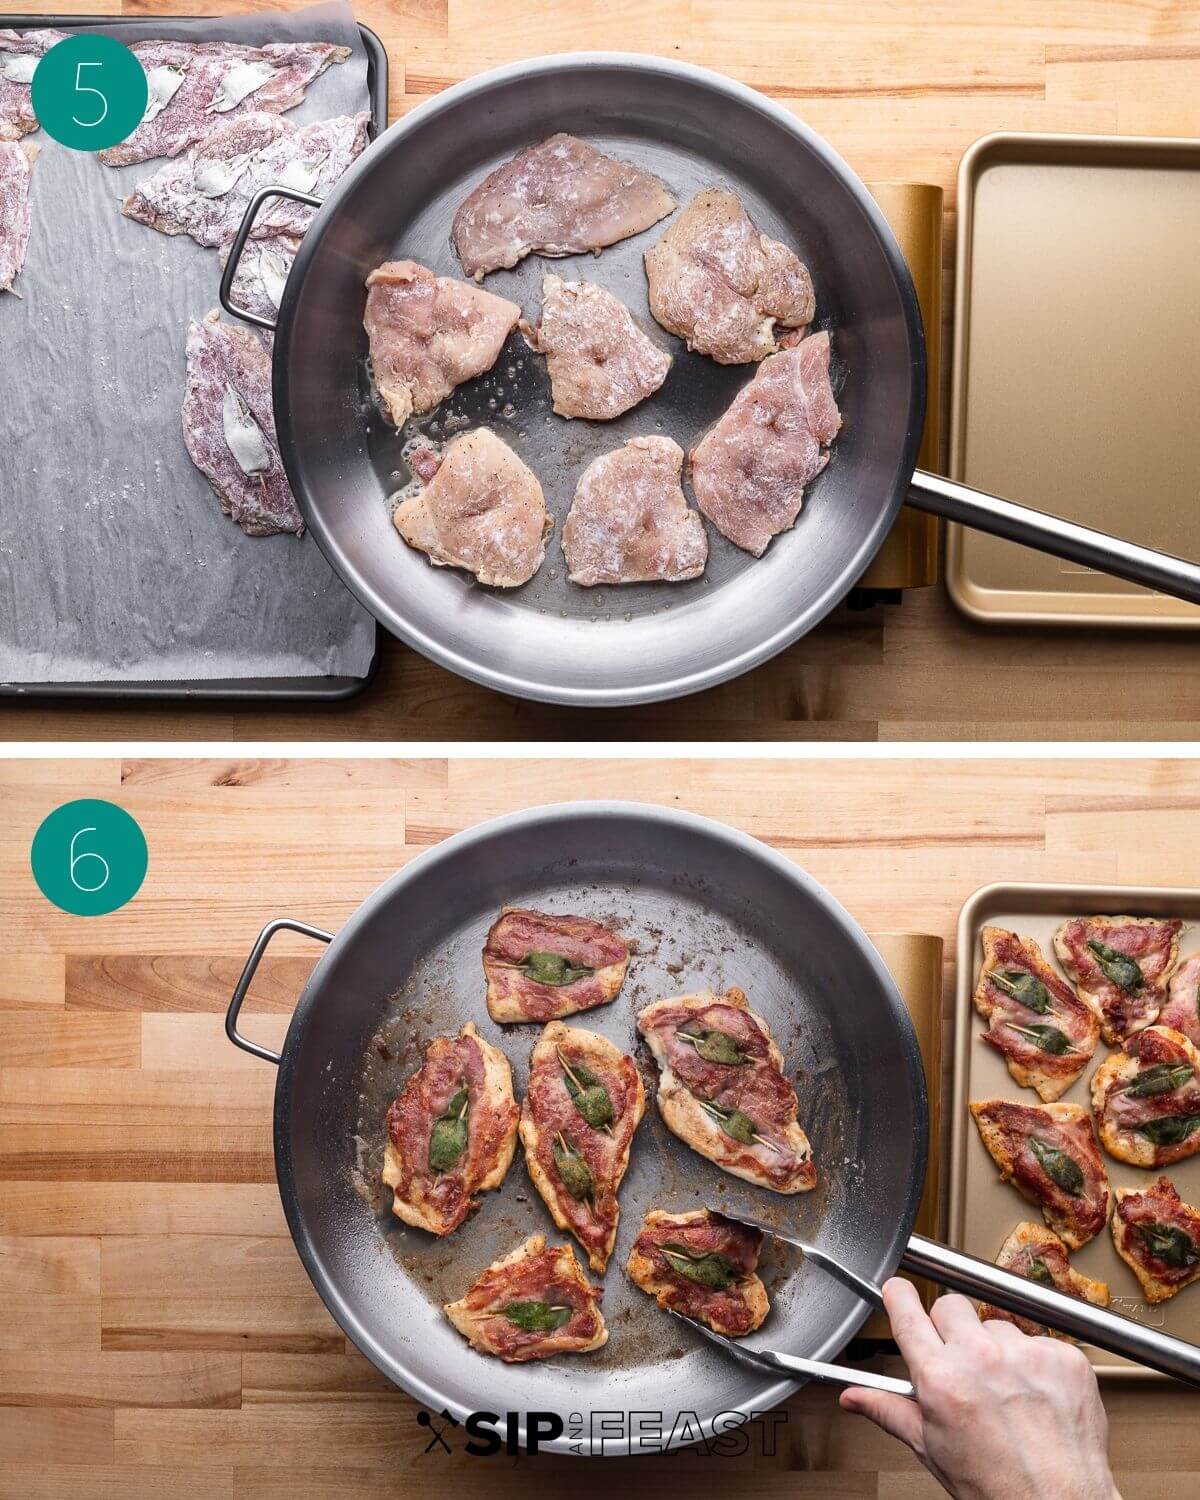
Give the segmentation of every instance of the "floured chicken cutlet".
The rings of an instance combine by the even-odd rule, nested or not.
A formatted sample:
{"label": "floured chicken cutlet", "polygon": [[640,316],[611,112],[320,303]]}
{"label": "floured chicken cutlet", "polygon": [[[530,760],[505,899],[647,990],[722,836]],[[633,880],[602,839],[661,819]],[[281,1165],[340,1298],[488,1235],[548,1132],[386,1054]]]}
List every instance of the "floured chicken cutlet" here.
{"label": "floured chicken cutlet", "polygon": [[521,315],[518,305],[462,280],[437,276],[414,261],[406,260],[383,263],[370,273],[364,319],[373,376],[390,419],[399,428],[411,415],[430,411],[459,385],[490,370]]}
{"label": "floured chicken cutlet", "polygon": [[[1073,1269],[1070,1264],[1066,1246],[1054,1232],[1043,1225],[1025,1222],[1018,1224],[1006,1239],[996,1259],[997,1265],[1035,1284],[1052,1288],[1066,1295],[1103,1307],[1108,1305],[1110,1298],[1108,1286]],[[980,1321],[999,1320],[1013,1323],[1029,1336],[1048,1336],[1072,1342],[1069,1336],[1047,1328],[1031,1319],[985,1303],[979,1306]]]}
{"label": "floured chicken cutlet", "polygon": [[1067,920],[1054,933],[1054,947],[1060,963],[1076,985],[1081,997],[1095,1006],[1101,1017],[1102,1036],[1110,1046],[1119,1046],[1127,1037],[1155,1021],[1167,997],[1167,983],[1176,965],[1182,922],[1176,919],[1095,916]]}
{"label": "floured chicken cutlet", "polygon": [[1118,1188],[1111,1228],[1116,1250],[1135,1273],[1147,1301],[1153,1304],[1168,1300],[1200,1277],[1200,1211],[1183,1201],[1171,1180],[1163,1174],[1156,1182],[1142,1189]]}
{"label": "floured chicken cutlet", "polygon": [[1001,928],[988,926],[982,930],[984,961],[974,999],[975,1007],[989,1024],[982,1038],[1004,1056],[1011,1076],[1021,1085],[1034,1088],[1046,1103],[1059,1098],[1080,1075],[1095,1052],[1100,1030],[1099,1017],[1048,964],[1036,942]]}
{"label": "floured chicken cutlet", "polygon": [[406,1223],[442,1237],[457,1229],[479,1202],[474,1195],[500,1187],[515,1152],[518,1118],[509,1064],[503,1053],[479,1037],[473,1022],[467,1022],[456,1037],[438,1036],[428,1044],[421,1065],[387,1111],[387,1135],[382,1180],[393,1189],[393,1213]]}
{"label": "floured chicken cutlet", "polygon": [[552,274],[543,278],[543,305],[537,325],[522,323],[522,331],[531,348],[546,357],[554,411],[565,418],[613,420],[651,395],[662,385],[672,364],[671,356],[657,346],[638,325],[624,304],[606,289],[586,281],[567,282]]}
{"label": "floured chicken cutlet", "polygon": [[608,1336],[599,1305],[603,1290],[587,1282],[570,1246],[547,1248],[544,1235],[534,1234],[508,1256],[491,1264],[461,1300],[443,1306],[447,1317],[477,1351],[511,1363],[522,1363],[564,1354],[588,1353],[604,1345]]}
{"label": "floured chicken cutlet", "polygon": [[33,164],[40,150],[36,144],[15,139],[0,139],[0,292],[13,291],[15,281],[25,262],[31,226],[29,195]]}
{"label": "floured chicken cutlet", "polygon": [[1187,1037],[1195,1045],[1200,1047],[1200,951],[1181,958],[1169,982],[1167,1001],[1158,1017],[1158,1024],[1171,1028]]}
{"label": "floured chicken cutlet", "polygon": [[487,986],[486,1001],[490,1017],[500,1023],[531,1021],[544,1022],[607,1003],[617,995],[625,979],[630,959],[629,945],[618,933],[590,918],[573,915],[555,915],[518,907],[506,907],[487,933],[482,959]]}
{"label": "floured chicken cutlet", "polygon": [[417,494],[404,498],[393,513],[393,524],[408,546],[426,553],[433,565],[464,568],[485,585],[506,588],[521,586],[534,576],[544,559],[546,539],[553,528],[540,485],[530,469],[489,429],[480,428],[457,436],[439,458],[428,450],[417,451],[410,460],[415,471],[429,480]]}
{"label": "floured chicken cutlet", "polygon": [[1092,1102],[1103,1146],[1117,1159],[1143,1168],[1158,1168],[1200,1153],[1200,1053],[1184,1034],[1158,1024],[1135,1033],[1126,1043],[1123,1051],[1112,1054],[1094,1073],[1091,1085]]}
{"label": "floured chicken cutlet", "polygon": [[279,456],[273,414],[271,356],[262,339],[249,329],[222,323],[215,308],[201,321],[192,320],[188,327],[186,383],[182,414],[184,441],[192,461],[207,479],[222,508],[250,536],[265,536],[277,533],[301,533],[305,527]]}
{"label": "floured chicken cutlet", "polygon": [[[278,232],[260,239],[246,241],[231,287],[231,299],[239,307],[273,322],[281,305],[284,289],[301,241],[299,237],[285,232]],[[226,264],[232,247],[231,242],[220,247],[219,262],[222,270]]]}
{"label": "floured chicken cutlet", "polygon": [[627,1261],[627,1273],[639,1288],[656,1298],[658,1305],[702,1322],[720,1334],[733,1337],[743,1336],[759,1328],[769,1312],[768,1291],[756,1272],[763,1239],[762,1233],[705,1208],[675,1215],[656,1209],[648,1212]]}
{"label": "floured chicken cutlet", "polygon": [[[121,205],[124,215],[168,235],[186,234],[204,246],[218,248],[232,240],[254,193],[263,186],[278,184],[322,197],[367,145],[367,112],[299,125],[269,113],[254,112],[215,125],[200,142],[138,184]],[[262,239],[281,232],[302,237],[316,212],[310,206],[279,198],[266,204],[255,222],[251,238]]]}
{"label": "floured chicken cutlet", "polygon": [[660,1068],[657,1107],[668,1128],[694,1150],[733,1175],[779,1193],[807,1192],[816,1185],[816,1172],[808,1139],[797,1122],[798,1105],[795,1090],[783,1072],[783,1058],[764,1019],[751,1011],[744,992],[732,987],[721,997],[709,991],[657,1002],[638,1013],[637,1024]]}
{"label": "floured chicken cutlet", "polygon": [[673,211],[676,203],[655,176],[608,156],[587,143],[563,132],[521,152],[492,172],[459,206],[452,225],[452,243],[467,275],[478,279],[497,268],[510,268],[531,252],[556,257],[597,250],[643,231]]}
{"label": "floured chicken cutlet", "polygon": [[1080,1249],[1106,1225],[1110,1203],[1110,1189],[1088,1111],[1075,1104],[1060,1102],[1036,1105],[991,1099],[971,1102],[969,1107],[982,1141],[1006,1181],[1010,1181],[1024,1197],[1040,1206],[1048,1224],[1071,1249]]}
{"label": "floured chicken cutlet", "polygon": [[16,139],[39,128],[39,123],[31,102],[31,87],[33,74],[44,53],[66,37],[66,32],[50,28],[38,28],[20,32],[10,29],[0,29],[0,140]]}
{"label": "floured chicken cutlet", "polygon": [[808,269],[788,247],[758,232],[735,193],[710,187],[698,193],[645,257],[651,313],[664,328],[686,341],[688,348],[728,365],[760,360],[782,347],[775,325],[793,332],[805,328],[815,316],[814,290]]}
{"label": "floured chicken cutlet", "polygon": [[645,1110],[644,1089],[635,1062],[605,1038],[593,1032],[551,1021],[544,1029],[532,1053],[528,1088],[522,1105],[519,1129],[529,1175],[559,1228],[573,1234],[587,1254],[590,1270],[603,1273],[612,1252],[620,1215],[617,1193],[628,1166],[632,1138]]}
{"label": "floured chicken cutlet", "polygon": [[661,436],[632,438],[623,447],[594,459],[581,476],[563,530],[562,544],[572,582],[585,586],[653,581],[680,581],[700,577],[709,557],[707,537],[700,514],[688,506],[681,484],[684,451],[671,439]]}
{"label": "floured chicken cutlet", "polygon": [[756,556],[762,556],[773,536],[793,526],[802,506],[805,488],[827,466],[830,445],[840,429],[841,420],[829,379],[830,337],[824,331],[764,360],[752,381],[739,392],[732,404],[691,453],[691,481],[699,508],[731,542]]}
{"label": "floured chicken cutlet", "polygon": [[131,48],[146,73],[149,100],[142,121],[125,140],[96,154],[107,166],[124,166],[156,157],[172,157],[205,137],[216,123],[253,112],[279,114],[302,103],[308,86],[333,63],[341,63],[351,54],[348,48],[327,43],[277,43],[255,48],[229,42],[192,42],[180,40],[153,40],[134,43]]}

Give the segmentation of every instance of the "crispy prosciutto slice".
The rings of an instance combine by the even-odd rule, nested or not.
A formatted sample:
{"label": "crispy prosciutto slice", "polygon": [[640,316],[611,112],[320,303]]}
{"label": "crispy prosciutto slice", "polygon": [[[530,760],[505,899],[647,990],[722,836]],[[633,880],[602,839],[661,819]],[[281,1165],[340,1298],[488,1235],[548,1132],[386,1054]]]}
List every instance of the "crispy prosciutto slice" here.
{"label": "crispy prosciutto slice", "polygon": [[509,1064],[503,1053],[479,1037],[473,1023],[468,1021],[457,1037],[438,1037],[429,1042],[421,1065],[388,1110],[383,1181],[393,1188],[393,1213],[405,1222],[443,1237],[457,1228],[478,1203],[473,1195],[499,1187],[515,1152],[518,1117]]}
{"label": "crispy prosciutto slice", "polygon": [[1134,1034],[1121,1052],[1113,1054],[1098,1068],[1092,1080],[1092,1101],[1103,1146],[1118,1160],[1146,1168],[1163,1167],[1200,1152],[1200,1053],[1183,1034],[1158,1024]]}
{"label": "crispy prosciutto slice", "polygon": [[1095,1236],[1107,1221],[1111,1193],[1088,1111],[1077,1105],[1060,1102],[1035,1106],[997,1099],[970,1102],[969,1107],[984,1144],[998,1167],[1004,1181],[1011,1181],[1023,1196],[1040,1206],[1048,1224],[1069,1247],[1076,1250]]}
{"label": "crispy prosciutto slice", "polygon": [[[1005,1241],[996,1259],[997,1265],[1037,1284],[1052,1287],[1066,1295],[1106,1307],[1110,1301],[1108,1285],[1080,1274],[1070,1266],[1066,1247],[1058,1236],[1045,1226],[1023,1221],[1017,1225]],[[1032,1336],[1042,1335],[1069,1340],[1069,1336],[1048,1329],[1033,1320],[983,1303],[979,1309],[980,1320],[997,1319],[1014,1323],[1023,1332]]]}
{"label": "crispy prosciutto slice", "polygon": [[1170,979],[1167,1002],[1158,1016],[1158,1023],[1183,1034],[1195,1045],[1200,1046],[1200,951],[1182,958]]}
{"label": "crispy prosciutto slice", "polygon": [[574,915],[552,915],[528,909],[506,907],[488,933],[483,953],[488,1012],[496,1022],[549,1021],[609,1002],[619,993],[629,965],[629,946],[618,934],[594,920]]}
{"label": "crispy prosciutto slice", "polygon": [[628,1166],[632,1138],[645,1109],[644,1088],[634,1061],[598,1034],[553,1021],[545,1027],[532,1053],[528,1090],[522,1106],[519,1131],[531,1177],[558,1227],[571,1233],[585,1250],[591,1270],[603,1273],[613,1249],[620,1214],[617,1191]]}
{"label": "crispy prosciutto slice", "polygon": [[658,1305],[704,1322],[718,1333],[736,1337],[755,1331],[765,1319],[770,1308],[766,1288],[756,1272],[763,1239],[762,1233],[707,1209],[702,1209],[675,1215],[659,1210],[648,1211],[627,1263],[627,1272],[635,1284],[657,1300]]}
{"label": "crispy prosciutto slice", "polygon": [[1145,1189],[1118,1188],[1111,1229],[1117,1251],[1136,1274],[1147,1301],[1154,1304],[1168,1299],[1200,1277],[1200,1211],[1182,1201],[1170,1179],[1164,1175]]}
{"label": "crispy prosciutto slice", "polygon": [[1095,1051],[1100,1029],[1098,1016],[1047,963],[1037,943],[1005,929],[988,926],[982,932],[984,960],[973,1003],[989,1025],[981,1038],[1004,1056],[1011,1076],[1022,1086],[1034,1088],[1045,1103],[1058,1099],[1080,1075]]}
{"label": "crispy prosciutto slice", "polygon": [[661,1069],[656,1103],[667,1127],[699,1153],[733,1175],[780,1193],[808,1191],[816,1184],[816,1171],[807,1137],[798,1124],[796,1091],[783,1072],[783,1059],[764,1020],[749,1009],[745,993],[732,987],[722,997],[708,991],[654,1003],[639,1013],[638,1026]]}
{"label": "crispy prosciutto slice", "polygon": [[1177,961],[1182,921],[1147,918],[1097,916],[1067,920],[1054,934],[1055,952],[1068,975],[1074,980],[1081,997],[1100,1011],[1102,1033],[1107,1044],[1118,1047],[1131,1034],[1155,1021],[1166,999],[1167,983]]}
{"label": "crispy prosciutto slice", "polygon": [[513,1252],[489,1266],[461,1300],[443,1306],[447,1317],[478,1351],[514,1363],[543,1359],[559,1354],[589,1352],[605,1344],[608,1336],[599,1304],[603,1289],[592,1286],[585,1278],[570,1246],[547,1249],[544,1235],[533,1235]]}

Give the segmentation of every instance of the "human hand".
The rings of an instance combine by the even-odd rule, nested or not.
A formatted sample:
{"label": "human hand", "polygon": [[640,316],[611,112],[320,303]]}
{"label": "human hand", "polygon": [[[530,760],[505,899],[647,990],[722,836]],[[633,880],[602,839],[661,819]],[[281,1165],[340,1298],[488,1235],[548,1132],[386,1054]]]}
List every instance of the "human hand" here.
{"label": "human hand", "polygon": [[917,1400],[855,1387],[844,1390],[839,1401],[843,1409],[865,1416],[910,1447],[923,1464],[956,1500],[1120,1500],[1107,1460],[1107,1421],[1094,1374],[1083,1352],[1067,1341],[1029,1336],[1004,1319],[981,1322],[968,1299],[955,1293],[939,1298],[928,1315],[913,1285],[891,1278],[882,1290],[894,1337],[907,1364]]}

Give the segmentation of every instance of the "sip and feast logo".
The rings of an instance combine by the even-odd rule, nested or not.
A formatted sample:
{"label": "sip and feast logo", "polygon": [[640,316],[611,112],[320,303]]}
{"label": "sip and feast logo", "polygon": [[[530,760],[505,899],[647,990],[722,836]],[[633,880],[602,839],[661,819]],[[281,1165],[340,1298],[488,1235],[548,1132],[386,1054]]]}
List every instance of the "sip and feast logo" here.
{"label": "sip and feast logo", "polygon": [[429,1433],[425,1454],[463,1452],[475,1458],[537,1452],[565,1437],[569,1450],[580,1455],[601,1456],[652,1454],[686,1446],[714,1457],[738,1458],[752,1451],[768,1458],[776,1453],[777,1430],[786,1420],[786,1412],[720,1412],[713,1421],[711,1434],[706,1436],[698,1413],[687,1411],[597,1411],[564,1415],[554,1412],[473,1412],[460,1422],[447,1409],[436,1415],[422,1409],[415,1420]]}

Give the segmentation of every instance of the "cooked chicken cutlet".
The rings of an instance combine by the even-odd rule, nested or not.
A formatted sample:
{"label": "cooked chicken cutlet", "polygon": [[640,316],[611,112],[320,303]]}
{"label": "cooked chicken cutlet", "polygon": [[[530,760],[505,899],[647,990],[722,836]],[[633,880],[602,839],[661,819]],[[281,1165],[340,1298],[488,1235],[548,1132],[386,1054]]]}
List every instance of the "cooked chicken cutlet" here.
{"label": "cooked chicken cutlet", "polygon": [[1130,1035],[1155,1021],[1166,999],[1168,981],[1176,965],[1182,921],[1175,919],[1094,916],[1067,920],[1054,933],[1054,947],[1062,967],[1074,981],[1081,997],[1094,1005],[1100,1014],[1102,1034],[1109,1046],[1119,1046]]}
{"label": "cooked chicken cutlet", "polygon": [[1081,1074],[1094,1053],[1100,1032],[1099,1017],[1047,963],[1036,941],[990,925],[982,931],[984,961],[974,999],[976,1008],[989,1024],[982,1038],[1004,1056],[1011,1075],[1020,1085],[1033,1088],[1046,1103],[1059,1098]]}
{"label": "cooked chicken cutlet", "polygon": [[496,1022],[548,1021],[607,1003],[617,995],[625,979],[630,959],[629,945],[618,933],[588,917],[551,914],[518,907],[507,907],[487,933],[482,959],[487,984],[486,1001],[489,1014]]}
{"label": "cooked chicken cutlet", "polygon": [[468,1021],[456,1037],[437,1036],[427,1046],[421,1065],[387,1111],[387,1143],[381,1179],[393,1189],[393,1213],[405,1222],[441,1237],[457,1229],[477,1204],[476,1194],[500,1187],[515,1152],[518,1118],[509,1064],[503,1053],[480,1038],[473,1023]]}
{"label": "cooked chicken cutlet", "polygon": [[29,196],[33,165],[40,148],[35,144],[14,139],[0,139],[0,292],[11,291],[25,261],[28,246],[31,224]]}
{"label": "cooked chicken cutlet", "polygon": [[53,28],[37,28],[19,32],[9,29],[0,29],[0,140],[12,139],[37,130],[40,126],[31,101],[31,83],[37,65],[46,51],[66,37],[67,33]]}
{"label": "cooked chicken cutlet", "polygon": [[1200,1211],[1183,1201],[1170,1179],[1163,1174],[1154,1184],[1142,1189],[1118,1188],[1111,1228],[1116,1250],[1135,1273],[1147,1301],[1154,1304],[1167,1300],[1200,1277]]}
{"label": "cooked chicken cutlet", "polygon": [[709,991],[657,1002],[638,1013],[637,1024],[660,1068],[657,1107],[668,1128],[693,1149],[733,1175],[783,1194],[807,1191],[815,1186],[816,1171],[807,1137],[797,1122],[798,1104],[794,1088],[783,1072],[783,1058],[764,1019],[750,1010],[744,993],[733,987],[720,997]]}
{"label": "cooked chicken cutlet", "polygon": [[676,1215],[659,1210],[648,1211],[627,1263],[628,1274],[637,1286],[656,1298],[657,1304],[703,1322],[716,1332],[736,1338],[759,1328],[770,1310],[766,1288],[757,1272],[763,1233],[704,1208]]}
{"label": "cooked chicken cutlet", "polygon": [[518,305],[462,280],[438,276],[412,260],[385,262],[370,273],[364,320],[373,375],[390,420],[400,428],[410,415],[429,412],[459,385],[490,370],[521,315]]}
{"label": "cooked chicken cutlet", "polygon": [[[408,545],[427,554],[433,565],[464,568],[486,585],[509,588],[525,584],[540,568],[553,522],[546,509],[540,483],[524,463],[489,429],[480,428],[457,436],[443,452],[435,472],[420,492],[403,500],[393,513],[394,526]],[[433,467],[420,464],[424,473],[430,473]]]}
{"label": "cooked chicken cutlet", "polygon": [[1145,1168],[1163,1167],[1200,1152],[1200,1054],[1185,1035],[1157,1023],[1134,1034],[1126,1043],[1123,1051],[1113,1054],[1096,1070],[1091,1083],[1092,1102],[1103,1146],[1116,1159]]}
{"label": "cooked chicken cutlet", "polygon": [[829,379],[830,336],[822,331],[763,361],[752,381],[741,390],[728,409],[691,452],[691,480],[699,508],[731,542],[760,557],[774,535],[793,526],[803,503],[805,487],[827,466],[829,446],[842,424]]}
{"label": "cooked chicken cutlet", "polygon": [[619,299],[598,285],[584,281],[567,282],[552,274],[543,278],[543,305],[537,325],[522,323],[522,331],[531,348],[546,356],[554,411],[564,417],[611,421],[655,392],[665,380],[673,360],[650,339]]}
{"label": "cooked chicken cutlet", "polygon": [[707,537],[700,514],[688,506],[681,484],[684,451],[671,439],[660,436],[631,438],[623,447],[596,458],[582,474],[563,531],[562,544],[572,582],[585,586],[653,581],[681,581],[702,576],[709,556]]}
{"label": "cooked chicken cutlet", "polygon": [[519,1129],[529,1175],[559,1228],[573,1234],[587,1254],[590,1270],[602,1273],[613,1250],[620,1213],[617,1193],[628,1166],[632,1138],[645,1110],[644,1089],[635,1062],[605,1038],[593,1032],[551,1021],[544,1029],[532,1053],[528,1088],[522,1105]]}
{"label": "cooked chicken cutlet", "polygon": [[1034,1105],[991,1099],[972,1102],[968,1105],[983,1143],[1006,1181],[1010,1181],[1024,1197],[1040,1206],[1049,1225],[1071,1249],[1080,1249],[1106,1225],[1110,1203],[1110,1189],[1088,1111],[1077,1105],[1062,1102]]}
{"label": "cooked chicken cutlet", "polygon": [[734,193],[714,187],[699,192],[645,257],[651,313],[664,328],[686,341],[688,348],[728,365],[761,360],[782,346],[776,334],[776,323],[789,330],[804,329],[816,313],[813,286],[808,269],[787,246],[760,233]]}
{"label": "cooked chicken cutlet", "polygon": [[569,1245],[547,1249],[544,1235],[533,1235],[513,1252],[489,1266],[461,1300],[443,1306],[448,1319],[477,1351],[515,1364],[559,1355],[590,1352],[604,1345],[608,1336],[599,1305],[603,1291],[587,1282]]}
{"label": "cooked chicken cutlet", "polygon": [[[1110,1299],[1108,1285],[1077,1272],[1071,1267],[1065,1245],[1053,1231],[1042,1225],[1024,1222],[1018,1224],[1005,1241],[996,1259],[997,1265],[1036,1284],[1054,1288],[1065,1295],[1077,1298],[1098,1306],[1107,1306]],[[1031,1337],[1045,1335],[1070,1341],[1069,1336],[1046,1328],[1032,1319],[1005,1311],[989,1304],[980,1304],[979,1312],[980,1321],[999,1320],[1011,1322]]]}
{"label": "cooked chicken cutlet", "polygon": [[1200,1047],[1200,951],[1181,959],[1169,981],[1167,1001],[1158,1017],[1158,1024],[1171,1028],[1183,1034],[1195,1045]]}
{"label": "cooked chicken cutlet", "polygon": [[510,268],[531,252],[556,257],[597,250],[643,231],[674,210],[675,202],[657,177],[617,160],[569,134],[559,133],[522,152],[493,171],[461,204],[452,223],[452,240],[465,273],[477,279],[498,268]]}

